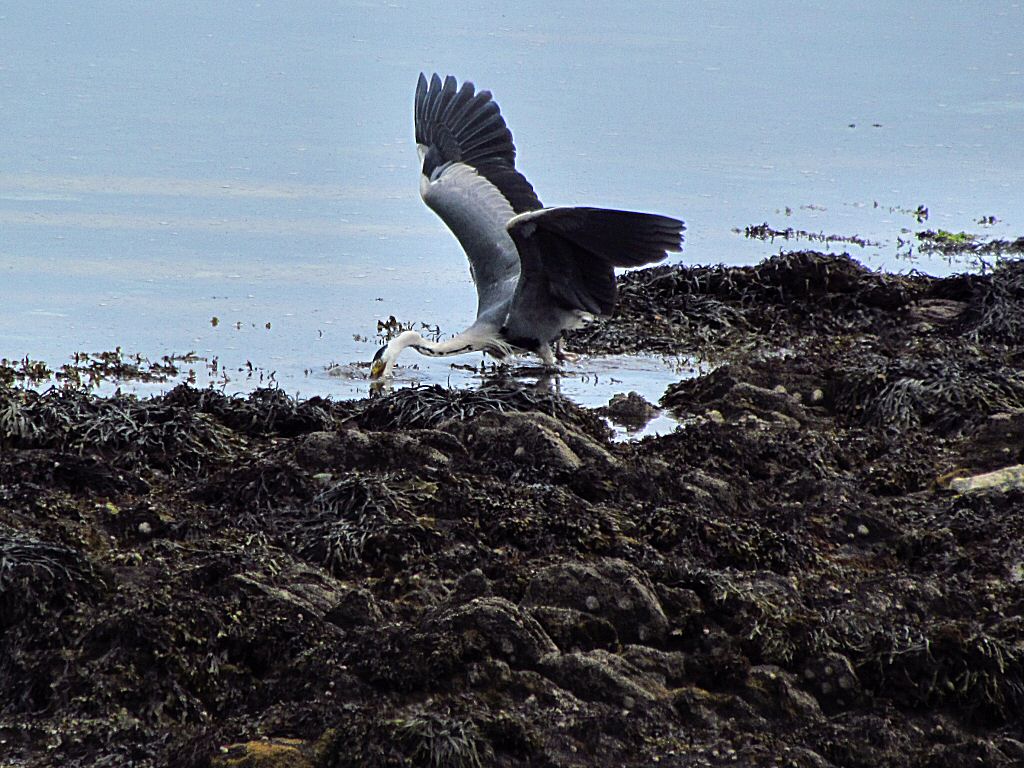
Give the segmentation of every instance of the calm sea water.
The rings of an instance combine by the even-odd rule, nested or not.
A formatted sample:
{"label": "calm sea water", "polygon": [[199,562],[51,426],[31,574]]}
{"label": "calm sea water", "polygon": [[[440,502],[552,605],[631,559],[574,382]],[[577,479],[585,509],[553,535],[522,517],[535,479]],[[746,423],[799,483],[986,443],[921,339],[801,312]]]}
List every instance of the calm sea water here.
{"label": "calm sea water", "polygon": [[[1010,238],[1024,233],[1024,11],[1018,2],[965,3],[671,2],[642,4],[309,2],[7,3],[0,12],[0,357],[33,357],[59,366],[75,352],[120,348],[152,357],[194,351],[231,372],[230,390],[252,386],[247,361],[292,393],[360,396],[366,382],[325,371],[372,357],[377,321],[391,316],[455,332],[472,322],[476,298],[456,240],[419,200],[410,104],[419,71],[453,73],[493,91],[516,137],[520,165],[547,204],[583,203],[665,212],[687,220],[686,263],[748,264],[798,243],[749,241],[736,231],[754,223],[866,238],[869,246],[835,245],[874,267],[942,273],[961,267],[938,259],[908,260],[901,242],[924,227]],[[591,405],[630,388],[656,399],[686,361],[585,361],[562,381],[562,390]],[[409,353],[410,377],[421,382],[471,383],[471,374]],[[909,214],[921,204],[930,212],[923,224]]]}

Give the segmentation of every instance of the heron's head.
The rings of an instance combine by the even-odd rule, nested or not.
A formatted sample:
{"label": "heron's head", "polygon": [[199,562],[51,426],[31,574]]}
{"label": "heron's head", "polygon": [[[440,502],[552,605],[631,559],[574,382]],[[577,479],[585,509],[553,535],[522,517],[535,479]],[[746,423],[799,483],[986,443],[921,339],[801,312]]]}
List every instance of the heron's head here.
{"label": "heron's head", "polygon": [[389,366],[389,362],[386,359],[387,344],[378,349],[371,363],[370,374],[370,379],[375,380],[379,379],[384,375],[385,371]]}
{"label": "heron's head", "polygon": [[371,363],[370,374],[370,379],[375,380],[391,375],[396,361],[402,350],[411,345],[423,341],[422,336],[414,331],[405,331],[378,349]]}

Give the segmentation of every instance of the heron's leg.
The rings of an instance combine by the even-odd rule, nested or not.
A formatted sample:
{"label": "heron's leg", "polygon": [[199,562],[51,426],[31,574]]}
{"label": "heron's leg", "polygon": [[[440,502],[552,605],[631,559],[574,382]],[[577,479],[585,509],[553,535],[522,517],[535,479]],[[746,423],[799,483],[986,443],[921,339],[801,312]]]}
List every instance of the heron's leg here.
{"label": "heron's leg", "polygon": [[557,367],[555,355],[550,345],[546,344],[542,344],[537,350],[536,353],[540,358],[545,367],[553,369]]}
{"label": "heron's leg", "polygon": [[562,340],[560,337],[555,344],[555,351],[554,353],[557,360],[562,361],[575,362],[579,360],[579,355],[567,351],[562,348]]}

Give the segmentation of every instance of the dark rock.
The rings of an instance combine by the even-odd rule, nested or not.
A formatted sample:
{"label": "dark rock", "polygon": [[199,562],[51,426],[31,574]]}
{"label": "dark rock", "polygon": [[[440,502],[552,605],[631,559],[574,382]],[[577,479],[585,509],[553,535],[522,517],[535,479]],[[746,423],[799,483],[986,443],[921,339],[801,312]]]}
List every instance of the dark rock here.
{"label": "dark rock", "polygon": [[606,619],[588,612],[569,608],[542,605],[529,608],[530,612],[544,628],[548,634],[562,651],[589,650],[596,648],[615,649],[618,645],[618,636],[614,626]]}
{"label": "dark rock", "polygon": [[670,688],[685,684],[689,677],[687,673],[687,658],[684,653],[677,651],[665,651],[642,645],[626,645],[621,652],[622,658],[643,672],[654,677],[662,685]]}
{"label": "dark rock", "polygon": [[703,613],[703,605],[697,593],[691,589],[680,588],[658,583],[656,587],[656,592],[670,625],[674,629],[688,629],[694,626],[696,622]]}
{"label": "dark rock", "polygon": [[[321,431],[304,435],[298,440],[295,450],[297,460],[304,465],[318,470],[337,472],[357,468],[397,469],[401,468],[426,470],[447,467],[450,461],[449,456],[430,443],[437,443],[436,433],[431,433],[425,441],[423,433],[372,432],[350,427],[336,432]],[[452,450],[452,445],[445,445],[447,449]]]}
{"label": "dark rock", "polygon": [[[682,381],[669,387],[662,399],[662,405],[679,413],[711,413],[720,414],[730,421],[753,416],[766,422],[796,428],[814,418],[803,403],[804,397],[793,397],[781,383],[768,388],[752,381],[761,379],[751,368],[741,365],[728,365],[717,369],[706,376]],[[810,401],[814,398],[809,395],[806,400]]]}
{"label": "dark rock", "polygon": [[913,323],[926,323],[932,325],[947,325],[960,318],[968,306],[966,302],[939,298],[918,300],[908,307],[908,320]]}
{"label": "dark rock", "polygon": [[757,727],[763,727],[766,721],[761,717],[745,702],[735,694],[712,692],[691,684],[672,691],[671,697],[672,705],[683,721],[689,725],[701,728],[713,733],[718,733],[730,726],[737,719]]}
{"label": "dark rock", "polygon": [[668,629],[668,621],[651,585],[641,572],[624,561],[606,558],[589,564],[567,563],[550,566],[539,571],[529,583],[523,602],[529,606],[554,606],[585,612],[605,619],[614,626],[621,641],[657,645],[664,642]]}
{"label": "dark rock", "polygon": [[511,602],[501,597],[485,597],[474,599],[463,605],[442,610],[438,615],[430,617],[423,630],[441,639],[456,635],[472,635],[471,642],[477,642],[497,658],[505,660],[514,667],[535,666],[543,655],[558,651],[557,647],[534,618]]}
{"label": "dark rock", "polygon": [[547,654],[540,661],[540,671],[555,682],[582,699],[604,701],[626,709],[633,709],[639,704],[658,701],[667,698],[668,692],[657,679],[641,671],[620,656],[601,649],[586,652],[560,653]]}
{"label": "dark rock", "polygon": [[1024,760],[1023,490],[1015,486],[956,494],[952,482],[1024,464],[1024,268],[1011,258],[982,273],[936,278],[869,271],[845,255],[784,253],[751,267],[662,267],[625,273],[616,316],[576,332],[577,348],[697,354],[718,368],[673,386],[665,398],[684,421],[672,434],[614,443],[601,416],[541,387],[489,382],[475,389],[410,388],[362,401],[297,400],[276,389],[241,397],[184,386],[151,398],[55,388],[42,392],[0,386],[0,761],[37,768],[124,765],[201,767],[215,760],[305,760],[324,768],[397,765],[594,766],[644,765],[1017,766]]}
{"label": "dark rock", "polygon": [[796,676],[773,665],[764,665],[750,668],[747,677],[744,697],[765,716],[774,718],[785,717],[800,721],[815,721],[823,718],[820,706],[814,697],[799,687]]}
{"label": "dark rock", "polygon": [[366,626],[373,626],[383,621],[383,613],[377,601],[367,589],[354,588],[348,590],[341,598],[324,616],[325,620],[344,629]]}
{"label": "dark rock", "polygon": [[658,413],[658,409],[639,394],[631,391],[627,394],[620,393],[613,396],[609,401],[607,405],[598,410],[615,423],[623,426],[632,431],[639,430],[644,426]]}
{"label": "dark rock", "polygon": [[493,594],[491,584],[481,569],[476,568],[460,576],[447,600],[452,604],[459,605],[468,602],[473,599],[483,597],[489,597]]}
{"label": "dark rock", "polygon": [[609,451],[589,436],[543,413],[496,412],[482,415],[469,422],[451,423],[447,428],[460,437],[468,453],[477,461],[499,462],[539,469],[547,473],[573,473],[588,463],[596,463],[599,467],[612,466],[617,462]]}
{"label": "dark rock", "polygon": [[311,616],[321,618],[336,608],[339,603],[352,594],[354,590],[345,591],[341,585],[321,571],[301,564],[288,571],[286,579],[272,582],[259,573],[240,573],[232,576],[242,588],[257,591],[270,598],[293,607]]}
{"label": "dark rock", "polygon": [[855,703],[861,694],[861,684],[849,659],[839,653],[831,653],[822,657],[806,661],[802,669],[802,685],[819,701],[825,702],[832,708],[846,708]]}

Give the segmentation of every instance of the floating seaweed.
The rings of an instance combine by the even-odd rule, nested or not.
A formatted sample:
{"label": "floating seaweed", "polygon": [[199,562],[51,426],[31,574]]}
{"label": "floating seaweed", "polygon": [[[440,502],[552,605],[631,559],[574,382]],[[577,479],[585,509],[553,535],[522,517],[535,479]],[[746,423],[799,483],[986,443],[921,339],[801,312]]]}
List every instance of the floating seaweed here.
{"label": "floating seaweed", "polygon": [[806,230],[789,227],[780,230],[770,227],[767,222],[757,225],[746,226],[742,231],[735,227],[733,231],[749,239],[755,239],[773,242],[777,239],[792,240],[806,240],[811,242],[832,243],[845,243],[861,247],[876,246],[881,244],[866,239],[858,235],[844,235],[828,234],[821,232],[810,232]]}

